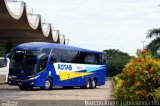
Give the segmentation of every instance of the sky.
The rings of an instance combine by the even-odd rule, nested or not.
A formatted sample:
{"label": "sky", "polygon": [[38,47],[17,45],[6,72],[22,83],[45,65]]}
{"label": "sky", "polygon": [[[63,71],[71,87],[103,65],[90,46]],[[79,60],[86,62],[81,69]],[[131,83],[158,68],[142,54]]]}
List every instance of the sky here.
{"label": "sky", "polygon": [[96,50],[100,51],[108,49],[118,49],[131,55],[135,55],[136,51],[143,48],[143,43],[140,41],[145,41],[144,45],[146,45],[152,40],[147,38],[146,39],[146,35],[150,29],[155,28],[160,28],[160,5],[160,0],[24,0],[27,4],[27,10],[31,12],[33,8],[33,13],[41,15],[43,19],[47,23],[51,23],[55,30],[60,30],[61,34],[70,40],[68,45],[71,45],[88,49]]}

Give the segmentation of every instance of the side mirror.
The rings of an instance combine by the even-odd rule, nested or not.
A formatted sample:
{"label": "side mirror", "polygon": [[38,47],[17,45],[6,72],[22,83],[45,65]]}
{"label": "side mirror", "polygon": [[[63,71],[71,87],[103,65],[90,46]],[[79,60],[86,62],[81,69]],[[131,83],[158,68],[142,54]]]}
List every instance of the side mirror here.
{"label": "side mirror", "polygon": [[47,54],[43,53],[39,55],[38,54],[38,59],[39,59],[45,56]]}
{"label": "side mirror", "polygon": [[7,62],[7,58],[11,59],[12,53],[7,53],[4,57],[4,62]]}

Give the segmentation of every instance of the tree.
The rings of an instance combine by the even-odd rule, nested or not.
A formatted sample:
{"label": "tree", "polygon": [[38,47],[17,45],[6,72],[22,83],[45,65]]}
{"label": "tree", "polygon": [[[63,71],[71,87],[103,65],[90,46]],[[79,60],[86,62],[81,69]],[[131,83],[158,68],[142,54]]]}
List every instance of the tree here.
{"label": "tree", "polygon": [[160,46],[160,29],[151,29],[153,30],[149,30],[147,36],[147,38],[154,38],[155,36],[155,39],[154,39],[148,44],[146,48],[151,51],[153,56],[156,57],[157,57],[157,51]]}
{"label": "tree", "polygon": [[130,58],[131,57],[127,54],[129,53],[125,53],[115,49],[111,49],[107,50],[104,50],[105,53],[106,51],[107,57],[107,76],[110,76],[108,77],[113,76],[114,76],[122,72],[123,69],[125,65],[129,62]]}
{"label": "tree", "polygon": [[5,48],[4,47],[0,47],[0,57],[4,57],[5,53]]}
{"label": "tree", "polygon": [[153,36],[159,37],[160,31],[160,29],[152,29],[151,31],[150,29],[147,35],[148,39],[149,38],[155,37]]}
{"label": "tree", "polygon": [[[137,56],[132,58],[129,63],[128,63],[120,74],[114,77],[115,85],[114,91],[115,95],[115,100],[124,101],[144,101],[150,103],[153,101],[160,101],[160,79],[159,81],[160,75],[160,59],[156,59],[152,56],[150,51],[144,50],[143,51],[139,50],[137,52]],[[123,104],[121,105],[120,103],[120,106],[127,106]],[[130,105],[135,105],[135,103],[133,104],[131,103]],[[152,105],[154,106],[154,104],[149,104]]]}

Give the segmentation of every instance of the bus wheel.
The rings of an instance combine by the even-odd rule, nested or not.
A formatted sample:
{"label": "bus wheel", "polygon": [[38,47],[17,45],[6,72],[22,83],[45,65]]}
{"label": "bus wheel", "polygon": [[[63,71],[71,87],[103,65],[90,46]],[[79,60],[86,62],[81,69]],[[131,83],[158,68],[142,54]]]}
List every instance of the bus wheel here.
{"label": "bus wheel", "polygon": [[47,79],[45,82],[45,86],[41,88],[47,90],[53,89],[52,88],[52,80],[51,79]]}
{"label": "bus wheel", "polygon": [[92,87],[91,80],[88,78],[86,82],[86,85],[84,86],[80,86],[81,89],[91,89]]}
{"label": "bus wheel", "polygon": [[86,82],[86,84],[85,88],[87,89],[91,89],[92,87],[91,80],[88,78]]}
{"label": "bus wheel", "polygon": [[23,90],[27,90],[29,88],[26,86],[19,86],[19,89]]}
{"label": "bus wheel", "polygon": [[93,79],[92,84],[92,89],[96,88],[96,79]]}

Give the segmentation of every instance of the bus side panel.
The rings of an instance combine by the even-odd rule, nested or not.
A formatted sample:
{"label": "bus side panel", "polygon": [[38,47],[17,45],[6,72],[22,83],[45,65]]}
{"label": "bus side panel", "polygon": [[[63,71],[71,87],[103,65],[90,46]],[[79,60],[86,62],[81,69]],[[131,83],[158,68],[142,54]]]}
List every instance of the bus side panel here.
{"label": "bus side panel", "polygon": [[39,87],[43,87],[45,84],[45,82],[48,77],[48,75],[49,75],[47,70],[49,69],[47,67],[45,70],[37,74],[36,76],[40,76],[38,78],[34,80],[35,86]]}
{"label": "bus side panel", "polygon": [[35,79],[34,83],[35,81],[35,86],[40,87],[41,87],[45,86],[45,82],[49,77],[52,78],[52,82],[54,86],[60,85],[58,84],[60,83],[59,76],[57,76],[53,66],[51,63],[49,63],[44,71],[41,72],[36,75],[36,76],[40,76],[36,79]]}
{"label": "bus side panel", "polygon": [[[54,65],[50,66],[52,70],[53,81],[53,85],[56,86],[85,86],[86,82],[86,80],[89,76],[93,81],[93,78],[96,78],[97,80],[97,86],[103,85],[105,84],[106,70],[105,65],[99,65],[101,66],[95,65],[86,65],[78,64],[64,63],[55,63]],[[61,70],[57,68],[59,64],[61,65],[62,64],[66,66],[70,66],[71,65],[73,70]],[[92,72],[87,72],[86,66],[87,67],[92,67],[91,70],[93,70]],[[83,69],[77,71],[77,67],[82,67],[79,69]],[[60,74],[60,72],[64,74],[65,75]],[[94,71],[94,66],[96,71]],[[97,69],[99,70],[96,70]]]}
{"label": "bus side panel", "polygon": [[99,70],[96,72],[97,78],[97,86],[104,85],[105,84],[106,76],[106,68],[104,69]]}
{"label": "bus side panel", "polygon": [[86,78],[79,77],[77,77],[79,78],[75,78],[61,81],[61,83],[57,86],[84,86],[85,84],[86,79],[85,81]]}
{"label": "bus side panel", "polygon": [[53,64],[49,63],[48,69],[46,71],[48,74],[46,78],[45,78],[46,80],[49,76],[50,77],[52,78],[52,82],[53,86],[60,86],[61,85],[61,81],[59,75],[57,75],[54,67]]}
{"label": "bus side panel", "polygon": [[53,86],[84,86],[85,85],[86,77],[86,76],[74,78],[65,80],[61,80],[59,75],[57,75],[55,69],[53,65],[52,66],[52,72],[53,82]]}
{"label": "bus side panel", "polygon": [[85,86],[86,84],[86,82],[87,78],[91,78],[92,81],[95,77],[97,80],[97,86],[100,86],[105,84],[105,80],[106,76],[105,78],[106,74],[105,75],[106,71],[107,70],[101,69],[103,70],[99,70],[95,72],[93,73],[95,74],[88,75],[81,77],[74,78],[61,81],[59,83],[57,86]]}

